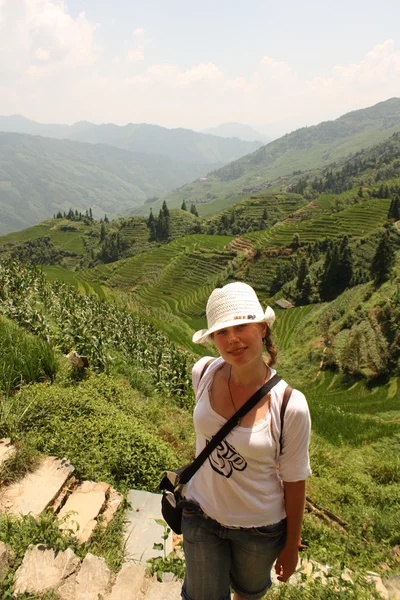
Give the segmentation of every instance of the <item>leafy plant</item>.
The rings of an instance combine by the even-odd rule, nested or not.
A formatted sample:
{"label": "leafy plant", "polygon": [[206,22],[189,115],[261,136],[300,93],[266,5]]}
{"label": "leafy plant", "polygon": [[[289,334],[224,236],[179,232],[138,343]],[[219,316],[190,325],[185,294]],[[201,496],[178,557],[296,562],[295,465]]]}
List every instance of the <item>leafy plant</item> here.
{"label": "leafy plant", "polygon": [[156,523],[163,528],[163,532],[161,536],[162,542],[154,543],[153,548],[155,550],[163,551],[163,555],[158,557],[152,558],[147,561],[149,565],[148,572],[152,575],[156,575],[158,581],[162,582],[163,578],[163,573],[171,573],[178,579],[183,580],[185,573],[185,562],[183,557],[181,544],[167,555],[166,550],[166,542],[171,532],[171,530],[163,519],[156,519]]}

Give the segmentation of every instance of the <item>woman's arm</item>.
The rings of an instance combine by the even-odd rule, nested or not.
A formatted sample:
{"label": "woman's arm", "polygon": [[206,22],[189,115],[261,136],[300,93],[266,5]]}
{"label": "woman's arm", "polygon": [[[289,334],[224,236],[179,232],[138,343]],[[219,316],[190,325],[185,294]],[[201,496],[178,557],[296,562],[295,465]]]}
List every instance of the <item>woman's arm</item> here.
{"label": "woman's arm", "polygon": [[278,576],[278,580],[286,582],[296,569],[298,558],[298,553],[301,542],[301,529],[304,512],[305,498],[305,481],[297,481],[295,482],[283,482],[284,490],[285,508],[287,516],[287,534],[285,546],[278,556],[275,566],[275,570]]}

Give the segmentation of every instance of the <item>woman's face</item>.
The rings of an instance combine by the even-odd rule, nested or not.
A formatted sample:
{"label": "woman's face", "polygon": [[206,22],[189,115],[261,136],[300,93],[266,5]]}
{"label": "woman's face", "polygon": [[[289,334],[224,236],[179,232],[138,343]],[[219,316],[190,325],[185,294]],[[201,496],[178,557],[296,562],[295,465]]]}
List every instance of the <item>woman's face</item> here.
{"label": "woman's face", "polygon": [[248,323],[229,327],[216,331],[213,335],[213,339],[221,356],[227,363],[238,366],[247,364],[256,359],[262,357],[263,347],[263,338],[266,332],[266,323]]}

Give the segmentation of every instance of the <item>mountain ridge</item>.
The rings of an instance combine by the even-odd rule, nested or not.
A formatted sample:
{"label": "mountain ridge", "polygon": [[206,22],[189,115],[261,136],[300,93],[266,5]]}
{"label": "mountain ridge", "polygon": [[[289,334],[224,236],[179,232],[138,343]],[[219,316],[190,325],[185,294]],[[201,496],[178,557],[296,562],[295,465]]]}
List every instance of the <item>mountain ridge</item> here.
{"label": "mountain ridge", "polygon": [[0,131],[27,134],[59,139],[67,139],[89,143],[103,143],[133,152],[143,152],[147,154],[165,155],[172,159],[184,162],[209,165],[213,163],[226,164],[260,147],[263,142],[259,141],[243,141],[237,138],[226,139],[215,135],[200,133],[184,128],[167,128],[157,125],[142,123],[129,123],[123,126],[112,123],[95,124],[88,121],[78,121],[72,125],[56,124],[44,124],[36,122],[19,115],[12,115],[8,117],[0,115]]}
{"label": "mountain ridge", "polygon": [[400,130],[400,98],[392,98],[368,108],[350,112],[335,120],[308,127],[303,127],[272,142],[230,164],[210,173],[207,178],[186,185],[166,197],[168,204],[173,207],[179,206],[182,201],[199,203],[199,212],[204,215],[216,214],[221,209],[232,204],[252,191],[259,191],[271,186],[276,179],[291,175],[295,171],[301,171],[323,166],[363,149],[374,145],[386,139],[393,133]]}

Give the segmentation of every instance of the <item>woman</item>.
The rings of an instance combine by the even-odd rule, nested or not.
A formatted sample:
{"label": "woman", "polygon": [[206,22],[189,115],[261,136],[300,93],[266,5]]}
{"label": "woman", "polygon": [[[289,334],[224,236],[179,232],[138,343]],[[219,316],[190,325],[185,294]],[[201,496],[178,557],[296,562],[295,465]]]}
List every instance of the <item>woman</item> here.
{"label": "woman", "polygon": [[[286,384],[282,379],[242,420],[209,457],[186,486],[182,522],[183,541],[186,563],[186,575],[181,594],[184,600],[230,600],[230,585],[235,592],[233,600],[256,600],[262,598],[271,584],[270,572],[274,562],[279,581],[287,581],[296,568],[305,498],[305,480],[311,473],[308,454],[310,423],[308,407],[304,395],[296,389],[292,392],[284,420],[282,449],[279,447],[280,431],[280,410]],[[276,361],[277,352],[271,340],[270,330],[276,316],[270,307],[264,312],[253,289],[246,284],[237,282],[215,289],[209,297],[206,309],[208,328],[197,332],[192,338],[195,343],[213,340],[221,357],[213,360],[205,356],[194,365],[192,378],[196,396],[194,415],[197,455],[220,428],[275,372],[271,367]],[[266,346],[269,356],[268,362],[264,360],[263,351]]]}

